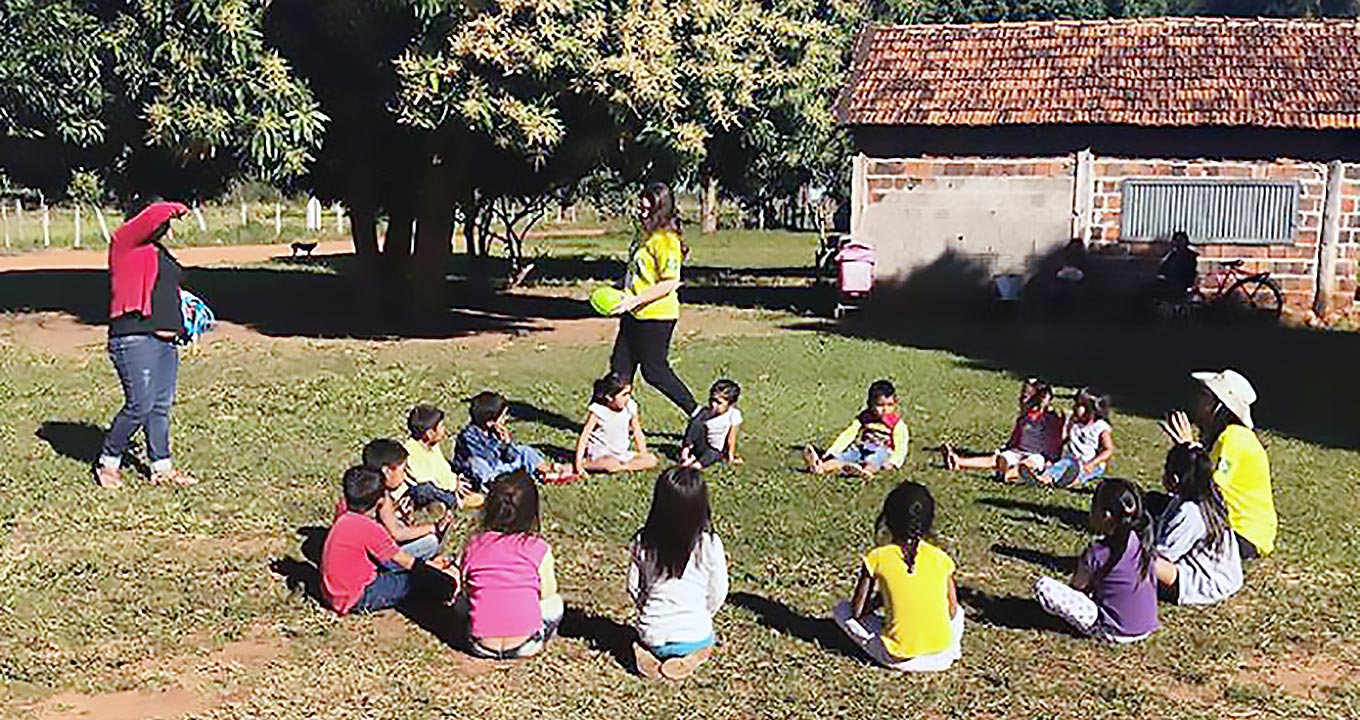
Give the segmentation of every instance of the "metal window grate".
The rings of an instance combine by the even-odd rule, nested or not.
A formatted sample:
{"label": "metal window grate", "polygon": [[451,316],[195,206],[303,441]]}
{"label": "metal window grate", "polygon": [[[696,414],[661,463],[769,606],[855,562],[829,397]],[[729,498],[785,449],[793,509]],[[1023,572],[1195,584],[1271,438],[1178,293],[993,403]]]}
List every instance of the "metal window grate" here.
{"label": "metal window grate", "polygon": [[1187,231],[1193,243],[1294,243],[1301,186],[1294,182],[1243,180],[1158,180],[1126,180],[1121,183],[1121,239],[1135,241],[1164,240],[1177,230]]}

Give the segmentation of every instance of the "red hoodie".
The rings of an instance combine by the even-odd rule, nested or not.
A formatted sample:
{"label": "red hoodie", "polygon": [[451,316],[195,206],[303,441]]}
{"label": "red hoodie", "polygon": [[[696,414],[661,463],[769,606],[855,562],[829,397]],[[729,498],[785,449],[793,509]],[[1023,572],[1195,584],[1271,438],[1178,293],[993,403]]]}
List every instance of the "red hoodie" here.
{"label": "red hoodie", "polygon": [[152,293],[158,274],[158,261],[157,248],[147,242],[164,223],[187,212],[188,208],[180,202],[155,202],[118,228],[111,236],[108,258],[111,294],[109,320],[134,312],[149,317],[152,309],[151,304]]}

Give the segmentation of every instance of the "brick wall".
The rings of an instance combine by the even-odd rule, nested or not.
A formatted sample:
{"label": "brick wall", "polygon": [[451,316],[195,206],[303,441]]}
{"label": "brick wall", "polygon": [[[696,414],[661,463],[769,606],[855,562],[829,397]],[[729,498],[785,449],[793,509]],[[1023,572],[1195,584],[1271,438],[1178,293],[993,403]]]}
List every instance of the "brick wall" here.
{"label": "brick wall", "polygon": [[[1224,178],[1297,181],[1301,186],[1295,243],[1271,245],[1235,244],[1199,245],[1202,277],[1213,273],[1213,265],[1229,260],[1245,260],[1244,268],[1253,271],[1268,270],[1284,292],[1287,304],[1296,311],[1311,308],[1314,298],[1328,170],[1325,163],[1288,160],[1260,161],[1137,159],[1095,157],[1090,160],[1089,173],[1091,196],[1087,240],[1092,253],[1115,262],[1128,261],[1128,271],[1149,272],[1165,247],[1144,242],[1127,242],[1120,239],[1121,182],[1137,178]],[[860,210],[883,202],[894,192],[963,177],[1052,176],[1081,177],[1076,156],[1043,158],[924,157],[896,159],[864,158],[858,188],[863,188]],[[1342,212],[1334,300],[1360,306],[1355,297],[1360,277],[1360,163],[1344,166],[1342,189]],[[1074,197],[1073,208],[1082,206]]]}

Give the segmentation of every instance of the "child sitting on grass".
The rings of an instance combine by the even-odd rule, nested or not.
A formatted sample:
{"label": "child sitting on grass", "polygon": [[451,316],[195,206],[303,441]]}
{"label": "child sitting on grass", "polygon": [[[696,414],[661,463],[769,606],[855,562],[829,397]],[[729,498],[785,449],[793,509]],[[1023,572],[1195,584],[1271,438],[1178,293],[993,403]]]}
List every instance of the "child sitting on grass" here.
{"label": "child sitting on grass", "polygon": [[805,447],[803,455],[808,471],[814,474],[825,474],[839,472],[868,479],[880,471],[898,468],[903,464],[908,448],[908,431],[898,410],[898,402],[893,384],[887,380],[877,380],[870,385],[865,408],[833,442],[824,454],[820,454],[813,445]]}
{"label": "child sitting on grass", "polygon": [[701,469],[725,461],[732,465],[741,465],[744,461],[736,454],[738,430],[743,421],[740,409],[736,407],[740,394],[740,387],[735,381],[723,378],[716,381],[710,388],[708,404],[700,409],[690,421],[681,449],[681,464]]}
{"label": "child sitting on grass", "polygon": [[443,538],[454,519],[451,508],[446,508],[444,516],[434,523],[415,523],[416,498],[412,494],[407,469],[408,453],[402,445],[391,439],[379,439],[370,442],[363,448],[363,465],[381,475],[386,494],[377,507],[378,520],[405,552],[421,559],[427,559],[437,554],[441,546]]}
{"label": "child sitting on grass", "polygon": [[943,460],[947,470],[994,470],[999,481],[1011,481],[1018,480],[1021,466],[1037,473],[1059,458],[1062,450],[1064,423],[1063,417],[1051,408],[1053,392],[1048,384],[1036,378],[1029,378],[1022,385],[1019,399],[1020,409],[1007,445],[996,453],[977,456],[959,456],[949,444],[942,446]]}
{"label": "child sitting on grass", "polygon": [[473,491],[466,481],[454,472],[450,463],[439,447],[448,434],[442,409],[426,404],[418,404],[408,413],[407,424],[409,435],[402,443],[408,454],[407,469],[412,482],[409,490],[417,506],[438,502],[449,508],[455,507],[473,509],[481,507],[484,500],[482,495]]}
{"label": "child sitting on grass", "polygon": [[1080,632],[1109,642],[1128,643],[1144,639],[1158,628],[1157,593],[1152,568],[1151,523],[1138,488],[1125,480],[1108,479],[1098,486],[1092,500],[1089,518],[1091,529],[1100,536],[1081,554],[1076,572],[1068,585],[1047,576],[1038,578],[1034,590],[1037,600],[1045,611],[1062,619]]}
{"label": "child sitting on grass", "polygon": [[426,566],[445,571],[449,565],[443,558],[420,559],[398,548],[388,531],[374,519],[385,496],[384,480],[378,472],[356,465],[346,471],[342,479],[345,510],[336,518],[326,536],[320,561],[321,584],[324,603],[338,614],[381,610],[399,605],[411,592],[415,572]]}
{"label": "child sitting on grass", "polygon": [[1109,398],[1083,387],[1074,397],[1073,408],[1065,427],[1062,458],[1037,474],[1028,464],[1020,466],[1020,474],[1031,482],[1073,489],[1089,489],[1094,487],[1105,474],[1106,464],[1114,454],[1115,446],[1112,437],[1112,427],[1108,420]]}
{"label": "child sitting on grass", "polygon": [[1163,484],[1174,495],[1157,522],[1154,565],[1160,599],[1183,605],[1210,605],[1225,600],[1241,589],[1243,582],[1243,570],[1237,538],[1228,521],[1228,511],[1220,489],[1213,480],[1214,467],[1207,451],[1200,446],[1181,444],[1172,448],[1166,458]]}
{"label": "child sitting on grass", "polygon": [[578,476],[587,472],[616,473],[651,469],[658,464],[658,458],[648,450],[638,408],[632,397],[633,386],[620,375],[610,373],[594,382],[588,412],[576,445],[573,470]]}
{"label": "child sitting on grass", "polygon": [[571,475],[570,468],[547,462],[540,452],[528,445],[514,443],[508,424],[509,405],[504,397],[494,392],[486,391],[473,397],[469,404],[470,422],[459,433],[456,439],[453,460],[454,469],[471,478],[477,491],[485,492],[498,477],[522,471],[533,477],[558,483]]}
{"label": "child sitting on grass", "polygon": [[563,600],[558,593],[551,546],[538,532],[540,521],[539,495],[537,485],[527,472],[521,470],[498,479],[490,488],[483,513],[483,530],[469,539],[463,551],[461,565],[469,617],[470,651],[476,656],[502,660],[528,657],[539,653],[555,632],[564,614]]}
{"label": "child sitting on grass", "polygon": [[[863,559],[852,601],[839,603],[833,615],[840,628],[876,662],[893,669],[912,672],[946,671],[961,655],[961,640],[964,629],[964,615],[958,603],[954,577],[955,563],[945,552],[925,540],[932,528],[935,506],[928,489],[917,482],[904,482],[889,492],[874,527],[877,538],[886,534],[892,541],[874,548]],[[877,588],[882,597],[886,618],[874,613],[874,592]]]}
{"label": "child sitting on grass", "polygon": [[636,627],[640,641],[633,646],[638,672],[645,677],[681,680],[692,674],[711,654],[715,643],[712,618],[723,604],[728,588],[727,562],[722,541],[710,527],[710,509],[705,482],[697,468],[676,467],[663,471],[657,479],[646,523],[633,539],[627,589],[637,611]]}

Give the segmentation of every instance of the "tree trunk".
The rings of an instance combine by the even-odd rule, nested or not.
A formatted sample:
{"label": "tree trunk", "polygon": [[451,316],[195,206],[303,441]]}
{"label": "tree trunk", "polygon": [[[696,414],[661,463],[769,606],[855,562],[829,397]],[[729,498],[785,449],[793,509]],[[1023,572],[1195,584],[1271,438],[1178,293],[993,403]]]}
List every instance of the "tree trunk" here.
{"label": "tree trunk", "polygon": [[365,271],[372,271],[376,260],[379,255],[376,227],[376,213],[372,204],[364,200],[350,198],[351,219],[351,234],[356,256]]}
{"label": "tree trunk", "polygon": [[415,239],[414,260],[410,274],[413,310],[420,316],[435,317],[446,309],[446,274],[450,257],[454,225],[453,196],[442,164],[433,161],[427,170],[420,197],[420,207]]}
{"label": "tree trunk", "polygon": [[702,191],[700,207],[701,230],[702,234],[712,234],[718,230],[720,205],[719,204],[718,183],[716,178],[706,176],[701,179]]}

